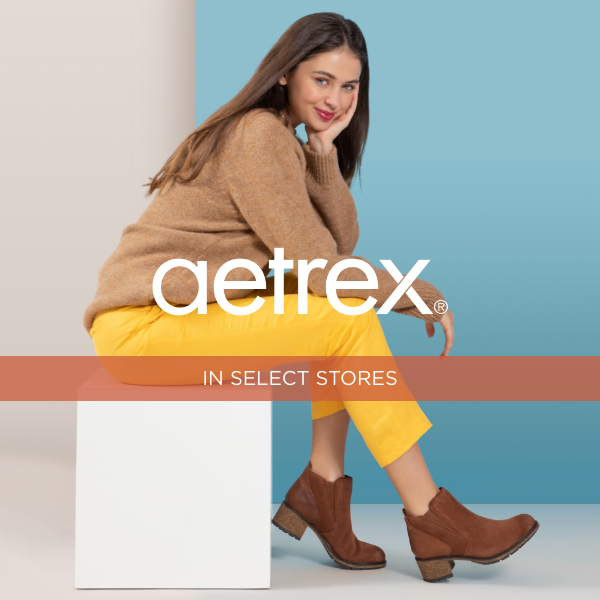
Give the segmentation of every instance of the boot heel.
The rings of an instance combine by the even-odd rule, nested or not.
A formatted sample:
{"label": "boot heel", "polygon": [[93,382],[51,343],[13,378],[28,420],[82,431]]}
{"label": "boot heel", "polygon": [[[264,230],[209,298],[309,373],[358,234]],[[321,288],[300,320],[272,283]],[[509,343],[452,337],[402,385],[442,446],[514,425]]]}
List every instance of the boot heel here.
{"label": "boot heel", "polygon": [[420,560],[415,558],[421,572],[424,581],[431,582],[437,582],[448,578],[453,577],[452,569],[454,561],[444,560],[445,559],[435,560]]}
{"label": "boot heel", "polygon": [[300,540],[308,526],[306,522],[302,519],[284,503],[282,503],[272,521],[273,524],[286,533],[298,540]]}

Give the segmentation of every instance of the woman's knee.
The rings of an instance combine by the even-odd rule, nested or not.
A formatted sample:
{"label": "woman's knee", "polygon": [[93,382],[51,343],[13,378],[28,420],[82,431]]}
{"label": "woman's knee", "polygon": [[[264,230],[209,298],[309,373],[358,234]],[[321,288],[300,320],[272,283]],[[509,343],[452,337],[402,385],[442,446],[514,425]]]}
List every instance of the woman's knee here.
{"label": "woman's knee", "polygon": [[[380,326],[377,314],[373,307],[368,310],[357,314],[345,314],[333,307],[327,299],[328,311],[329,315],[339,320],[344,328],[350,327],[360,332],[363,332],[375,326]],[[365,299],[353,297],[344,297],[339,299],[341,303],[350,308],[357,308],[361,306],[365,303]]]}

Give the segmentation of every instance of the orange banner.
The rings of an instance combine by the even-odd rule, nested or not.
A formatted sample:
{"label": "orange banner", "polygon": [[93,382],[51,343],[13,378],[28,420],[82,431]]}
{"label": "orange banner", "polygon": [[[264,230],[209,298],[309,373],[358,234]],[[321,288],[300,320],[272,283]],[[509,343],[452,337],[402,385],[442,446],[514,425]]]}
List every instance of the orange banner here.
{"label": "orange banner", "polygon": [[2,401],[34,401],[78,400],[79,390],[104,390],[106,394],[95,394],[95,399],[111,400],[111,390],[147,392],[151,388],[171,388],[175,391],[188,387],[199,388],[193,399],[202,399],[201,390],[221,388],[232,393],[232,398],[217,397],[213,399],[256,400],[256,394],[246,396],[238,391],[269,390],[270,394],[261,399],[281,401],[317,401],[334,397],[351,400],[440,401],[596,401],[600,398],[594,374],[600,371],[600,357],[449,357],[443,362],[436,357],[306,357],[300,356],[278,357],[115,357],[0,357],[0,375],[2,379]]}

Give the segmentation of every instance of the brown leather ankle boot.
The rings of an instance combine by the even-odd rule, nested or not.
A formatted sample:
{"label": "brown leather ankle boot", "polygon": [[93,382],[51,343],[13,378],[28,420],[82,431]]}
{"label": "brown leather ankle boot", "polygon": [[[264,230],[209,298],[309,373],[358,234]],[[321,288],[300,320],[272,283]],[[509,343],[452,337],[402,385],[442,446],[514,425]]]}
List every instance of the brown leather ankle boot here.
{"label": "brown leather ankle boot", "polygon": [[352,530],[351,509],[352,477],[345,475],[334,482],[330,482],[311,470],[311,461],[287,493],[284,500],[272,521],[275,526],[300,541],[307,527],[312,529],[319,539],[332,559],[345,568],[358,570],[382,568],[386,566],[385,552],[377,546],[358,540]]}
{"label": "brown leather ankle boot", "polygon": [[526,543],[538,531],[539,523],[529,514],[520,514],[507,519],[496,520],[480,516],[467,509],[444,488],[440,486],[439,491],[429,504],[428,511],[424,515],[411,517],[402,509],[407,527],[411,547],[424,580],[428,582],[437,582],[453,576],[452,570],[456,560],[470,561],[481,564],[492,564],[508,558]]}

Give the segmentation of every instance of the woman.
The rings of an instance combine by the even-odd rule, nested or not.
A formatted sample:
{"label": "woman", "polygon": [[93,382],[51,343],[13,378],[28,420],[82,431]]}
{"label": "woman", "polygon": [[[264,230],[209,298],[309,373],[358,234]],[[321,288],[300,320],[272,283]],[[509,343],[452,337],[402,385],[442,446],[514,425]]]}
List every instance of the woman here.
{"label": "woman", "polygon": [[[299,19],[280,38],[243,89],[186,138],[149,185],[148,194],[159,191],[139,220],[125,229],[118,247],[100,269],[96,296],[83,317],[99,356],[147,356],[392,357],[376,313],[399,284],[393,275],[352,254],[358,238],[357,212],[349,187],[360,165],[368,128],[369,65],[365,40],[357,24],[334,13],[317,13]],[[411,548],[426,582],[451,578],[455,559],[487,564],[497,562],[516,551],[538,530],[538,522],[524,513],[505,520],[493,520],[474,514],[432,480],[416,440],[432,426],[400,378],[393,399],[380,388],[373,388],[377,401],[361,401],[342,386],[323,389],[315,384],[314,362],[310,362],[313,438],[310,462],[287,493],[272,523],[299,540],[309,526],[335,561],[349,569],[372,569],[386,566],[384,550],[355,538],[349,513],[353,478],[344,475],[344,450],[350,417],[381,467],[385,468],[402,501]],[[173,258],[207,262],[207,313],[171,314],[158,307],[152,289],[153,276],[162,264]],[[248,286],[225,290],[225,299],[239,314],[232,314],[217,303],[213,287],[218,269],[228,261],[241,258],[255,262],[267,276],[276,248],[283,248],[291,269],[283,278],[283,304],[276,304],[278,293],[273,276],[248,293],[254,274],[239,266],[230,271],[225,280],[248,282]],[[430,311],[423,311],[404,293],[391,309],[424,320],[429,338],[435,333],[433,323],[439,322],[447,338],[441,358],[448,356],[454,337],[452,312],[439,313],[433,308],[445,298],[432,284],[415,278],[411,286]],[[334,309],[326,296],[326,275],[337,262],[354,257],[375,269],[379,287],[365,290],[363,270],[349,267],[340,273],[337,280],[356,283],[336,292],[346,307],[358,308],[372,296],[376,305],[360,314],[347,315]],[[169,304],[184,307],[193,303],[199,291],[198,279],[190,269],[179,266],[165,274],[160,290]],[[299,279],[298,261],[324,259],[326,265],[309,271],[305,279]],[[244,312],[262,291],[263,305],[257,310]],[[309,141],[295,137],[295,127],[304,123]],[[307,310],[297,309],[303,299]]]}

